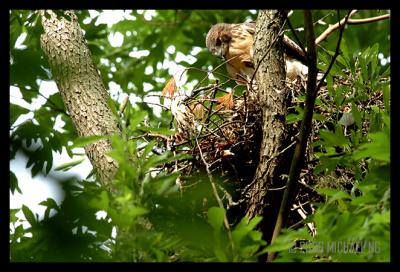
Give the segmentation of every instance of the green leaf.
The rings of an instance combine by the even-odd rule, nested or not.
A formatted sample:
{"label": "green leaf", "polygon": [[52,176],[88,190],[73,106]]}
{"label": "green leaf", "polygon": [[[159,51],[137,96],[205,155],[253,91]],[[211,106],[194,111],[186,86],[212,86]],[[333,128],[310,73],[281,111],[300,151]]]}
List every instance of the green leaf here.
{"label": "green leaf", "polygon": [[352,200],[351,205],[363,205],[373,203],[377,203],[377,199],[371,194],[364,194],[366,195],[359,196]]}
{"label": "green leaf", "polygon": [[262,216],[255,216],[254,218],[249,221],[248,226],[251,229],[255,229],[258,224],[262,221]]}
{"label": "green leaf", "polygon": [[94,198],[89,201],[88,205],[91,207],[96,208],[100,210],[104,210],[107,211],[109,206],[109,199],[108,195],[106,191],[102,191],[99,196]]}
{"label": "green leaf", "polygon": [[293,243],[292,241],[278,242],[278,241],[271,245],[268,245],[266,248],[267,253],[268,252],[277,252],[290,249],[293,245]]}
{"label": "green leaf", "polygon": [[69,170],[73,167],[82,163],[85,159],[83,156],[82,158],[65,163],[60,165],[53,170],[60,171],[64,171],[64,172]]}
{"label": "green leaf", "polygon": [[167,136],[173,135],[177,132],[175,130],[171,130],[167,128],[161,128],[149,127],[145,127],[141,126],[143,127],[139,127],[136,129],[146,132],[148,132],[161,134]]}
{"label": "green leaf", "polygon": [[47,198],[46,200],[39,203],[39,205],[45,206],[48,208],[45,211],[44,219],[45,217],[45,219],[49,218],[50,212],[53,209],[57,211],[60,211],[60,209],[54,199],[50,198]]}
{"label": "green leaf", "polygon": [[21,115],[29,113],[29,110],[18,105],[14,104],[10,104],[10,126],[12,126],[15,122]]}
{"label": "green leaf", "polygon": [[351,199],[351,197],[350,195],[343,191],[330,188],[320,188],[316,190],[321,194],[323,194],[331,198],[329,199],[332,200],[346,199]]}
{"label": "green leaf", "polygon": [[72,144],[71,148],[81,147],[84,147],[88,145],[96,142],[100,140],[103,140],[108,138],[107,136],[95,135],[92,136],[80,137],[76,139],[73,142],[73,146]]}
{"label": "green leaf", "polygon": [[10,223],[16,223],[18,219],[17,220],[16,213],[17,213],[21,210],[19,209],[10,209]]}
{"label": "green leaf", "polygon": [[11,171],[10,172],[10,189],[13,195],[16,189],[20,194],[22,194],[22,192],[18,185],[18,180],[15,174]]}
{"label": "green leaf", "polygon": [[146,209],[142,207],[137,206],[133,206],[132,208],[131,206],[128,216],[132,216],[130,217],[134,218],[145,215],[149,213],[149,210]]}
{"label": "green leaf", "polygon": [[129,121],[129,124],[128,129],[131,131],[135,131],[137,128],[138,124],[144,120],[144,118],[149,114],[145,111],[138,111],[132,108],[131,104],[129,102],[125,110],[125,112]]}
{"label": "green leaf", "polygon": [[216,256],[218,260],[218,261],[223,262],[227,262],[228,260],[228,259],[225,253],[221,247],[217,246],[215,246],[214,249],[214,253]]}
{"label": "green leaf", "polygon": [[321,140],[323,140],[327,146],[342,146],[347,145],[349,144],[349,140],[341,133],[338,132],[334,133],[330,132],[332,131],[325,130],[321,130],[320,133]]}
{"label": "green leaf", "polygon": [[369,223],[372,224],[390,224],[390,211],[386,211],[382,213],[377,213],[373,214],[372,218]]}
{"label": "green leaf", "polygon": [[372,142],[361,145],[358,150],[353,153],[352,158],[355,160],[359,160],[363,158],[367,158],[369,157],[378,160],[386,162],[390,162],[390,136],[383,132],[378,132],[376,133],[370,133],[369,136],[372,140]]}
{"label": "green leaf", "polygon": [[211,207],[208,211],[208,221],[215,231],[220,231],[223,224],[224,219],[225,215],[225,209],[218,207]]}
{"label": "green leaf", "polygon": [[37,225],[37,222],[34,214],[33,213],[27,206],[23,205],[22,206],[22,211],[26,219],[31,225],[32,227]]}

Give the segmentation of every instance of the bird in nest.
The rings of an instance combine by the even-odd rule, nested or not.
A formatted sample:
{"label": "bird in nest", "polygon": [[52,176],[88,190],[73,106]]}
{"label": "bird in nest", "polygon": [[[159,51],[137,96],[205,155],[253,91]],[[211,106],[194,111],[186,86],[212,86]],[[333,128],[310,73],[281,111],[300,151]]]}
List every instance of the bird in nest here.
{"label": "bird in nest", "polygon": [[[227,71],[230,77],[236,80],[237,83],[242,84],[249,83],[253,76],[255,69],[253,59],[254,52],[253,48],[255,28],[256,26],[255,22],[246,22],[244,23],[236,24],[220,23],[211,27],[206,37],[206,46],[211,53],[227,61],[226,66]],[[304,77],[308,72],[308,67],[302,64],[301,62],[286,56],[285,60],[287,77],[292,80],[299,76]],[[285,35],[284,40],[285,45],[288,44],[288,39]]]}

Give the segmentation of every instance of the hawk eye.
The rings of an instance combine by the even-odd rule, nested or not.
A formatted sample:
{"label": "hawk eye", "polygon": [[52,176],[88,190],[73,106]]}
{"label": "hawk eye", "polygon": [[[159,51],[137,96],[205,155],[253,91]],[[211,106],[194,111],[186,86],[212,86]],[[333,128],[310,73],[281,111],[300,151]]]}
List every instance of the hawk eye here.
{"label": "hawk eye", "polygon": [[222,43],[220,38],[217,38],[216,42],[216,46],[221,46],[221,42]]}

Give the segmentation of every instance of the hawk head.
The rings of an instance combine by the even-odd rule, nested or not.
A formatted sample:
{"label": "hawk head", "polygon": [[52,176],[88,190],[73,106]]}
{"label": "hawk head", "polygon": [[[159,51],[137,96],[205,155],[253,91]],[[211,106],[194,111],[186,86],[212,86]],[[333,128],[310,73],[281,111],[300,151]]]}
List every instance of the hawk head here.
{"label": "hawk head", "polygon": [[231,39],[230,32],[231,28],[231,24],[221,23],[220,23],[213,26],[212,27],[209,31],[206,37],[206,45],[210,52],[215,55],[219,57],[224,59],[228,52],[229,48],[229,43]]}

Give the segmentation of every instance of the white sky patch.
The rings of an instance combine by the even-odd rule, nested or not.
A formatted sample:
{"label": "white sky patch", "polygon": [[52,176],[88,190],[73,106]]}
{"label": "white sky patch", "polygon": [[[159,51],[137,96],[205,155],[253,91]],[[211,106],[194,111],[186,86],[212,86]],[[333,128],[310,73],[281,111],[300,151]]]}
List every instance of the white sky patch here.
{"label": "white sky patch", "polygon": [[[90,17],[85,18],[82,22],[84,23],[82,24],[90,24],[92,20],[92,18]],[[90,11],[89,12],[90,14]]]}
{"label": "white sky patch", "polygon": [[214,74],[210,72],[215,68],[211,66],[208,66],[208,71],[210,71],[208,74],[209,81],[210,80],[216,80],[217,78],[213,75]]}
{"label": "white sky patch", "polygon": [[118,47],[122,46],[124,40],[124,36],[123,34],[119,32],[114,32],[116,33],[110,33],[108,37],[109,42],[112,47]]}
{"label": "white sky patch", "polygon": [[153,17],[157,15],[157,12],[154,10],[146,10],[144,14],[144,19],[148,21],[150,21],[152,18]]}
{"label": "white sky patch", "polygon": [[54,126],[54,129],[61,132],[65,131],[63,129],[63,128],[65,124],[65,122],[61,119],[61,115],[57,115]]}
{"label": "white sky patch", "polygon": [[54,82],[56,81],[40,81],[39,86],[39,92],[44,95],[44,96],[48,98],[50,96],[58,92],[58,88],[56,83]]}
{"label": "white sky patch", "polygon": [[109,66],[110,65],[109,60],[104,58],[100,58],[100,63],[106,66]]}
{"label": "white sky patch", "polygon": [[200,47],[193,47],[192,51],[189,53],[194,56],[196,55],[204,49]]}
{"label": "white sky patch", "polygon": [[153,73],[154,71],[152,66],[147,66],[145,69],[145,75],[149,75]]}
{"label": "white sky patch", "polygon": [[151,53],[150,52],[149,50],[137,50],[137,48],[134,48],[129,54],[129,56],[135,58],[139,58],[147,56]]}
{"label": "white sky patch", "polygon": [[24,31],[17,39],[14,46],[16,49],[20,49],[22,50],[27,48],[27,46],[23,44],[26,39],[27,35],[26,31],[25,33]]}
{"label": "white sky patch", "polygon": [[[32,165],[29,169],[25,168],[27,160],[21,152],[17,152],[15,159],[10,161],[10,170],[18,177],[18,184],[23,194],[19,194],[16,190],[13,195],[10,190],[10,209],[20,208],[24,205],[28,206],[33,212],[38,214],[40,219],[43,218],[46,207],[39,205],[40,202],[49,198],[53,198],[58,204],[64,199],[64,195],[60,185],[55,183],[43,176],[39,175],[32,179],[30,170],[33,166]],[[17,217],[24,219],[25,217],[21,211],[17,213]],[[28,227],[30,223],[26,222],[23,223],[24,227]]]}
{"label": "white sky patch", "polygon": [[158,69],[168,69],[168,72],[170,75],[175,77],[175,79],[177,87],[179,87],[186,83],[187,79],[186,73],[184,73],[185,71],[185,67],[174,62],[165,59],[162,64],[162,67],[157,66]]}
{"label": "white sky patch", "polygon": [[380,63],[383,67],[384,66],[389,63],[390,63],[390,56],[386,58],[385,57],[383,53],[379,53],[378,56],[379,61],[380,59]]}
{"label": "white sky patch", "polygon": [[165,50],[170,54],[173,54],[176,50],[175,46],[171,45]]}
{"label": "white sky patch", "polygon": [[132,93],[130,94],[129,95],[129,100],[132,105],[136,105],[135,104],[142,101],[140,97]]}
{"label": "white sky patch", "polygon": [[155,105],[152,104],[160,104],[160,100],[159,97],[153,96],[145,96],[144,98],[144,102],[147,103],[154,103],[149,105],[153,110],[154,114],[159,117],[161,116],[162,107]]}
{"label": "white sky patch", "polygon": [[132,10],[105,10],[100,13],[96,12],[98,11],[89,10],[89,13],[92,18],[94,18],[98,15],[95,25],[103,24],[107,24],[108,27],[110,27],[116,23],[124,19],[132,20],[136,20],[136,17],[131,15]]}
{"label": "white sky patch", "polygon": [[160,83],[165,83],[166,81],[166,79],[164,78],[156,77],[155,80],[155,82]]}
{"label": "white sky patch", "polygon": [[96,215],[96,219],[98,220],[103,219],[105,219],[107,215],[107,212],[103,210],[99,211],[94,215]]}
{"label": "white sky patch", "polygon": [[[21,92],[19,88],[14,86],[10,86],[10,103],[15,104],[28,109],[30,110],[34,110],[34,109],[33,105],[28,103],[24,100]],[[33,114],[32,115],[33,117]]]}
{"label": "white sky patch", "polygon": [[46,98],[47,98],[58,91],[57,84],[53,81],[44,81],[40,80],[37,82],[39,86],[39,92],[45,97],[39,96],[36,98],[32,99],[32,103],[30,104],[25,101],[19,88],[14,86],[10,86],[10,103],[15,104],[28,109],[32,111],[36,110],[43,106],[46,102]]}
{"label": "white sky patch", "polygon": [[109,87],[110,95],[113,99],[117,100],[121,99],[122,100],[118,102],[122,102],[123,98],[120,98],[121,95],[123,91],[120,85],[112,81],[110,81],[108,85]]}
{"label": "white sky patch", "polygon": [[191,56],[184,55],[183,53],[179,52],[177,52],[176,56],[175,61],[178,62],[184,61],[190,63],[188,64],[192,64],[195,63],[197,59],[195,57]]}
{"label": "white sky patch", "polygon": [[143,88],[144,92],[149,92],[147,91],[153,90],[154,86],[152,84],[145,82],[143,84]]}

